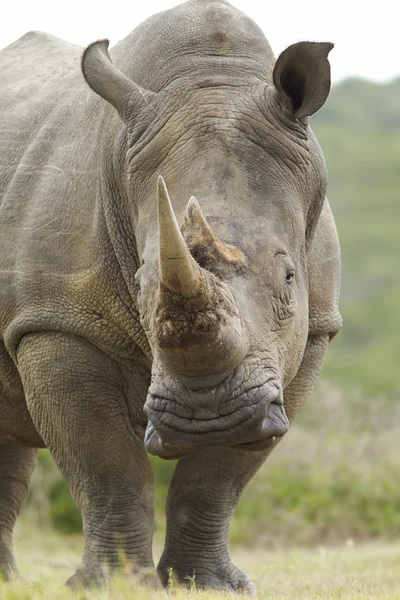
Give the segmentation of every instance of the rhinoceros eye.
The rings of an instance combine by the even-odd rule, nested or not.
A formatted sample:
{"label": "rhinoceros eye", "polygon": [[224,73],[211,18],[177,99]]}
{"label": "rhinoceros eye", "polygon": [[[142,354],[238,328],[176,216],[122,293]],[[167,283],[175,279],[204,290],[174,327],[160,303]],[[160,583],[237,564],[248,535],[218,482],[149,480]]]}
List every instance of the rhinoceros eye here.
{"label": "rhinoceros eye", "polygon": [[289,285],[294,281],[295,273],[293,269],[291,269],[286,272],[285,280],[286,284],[290,284]]}

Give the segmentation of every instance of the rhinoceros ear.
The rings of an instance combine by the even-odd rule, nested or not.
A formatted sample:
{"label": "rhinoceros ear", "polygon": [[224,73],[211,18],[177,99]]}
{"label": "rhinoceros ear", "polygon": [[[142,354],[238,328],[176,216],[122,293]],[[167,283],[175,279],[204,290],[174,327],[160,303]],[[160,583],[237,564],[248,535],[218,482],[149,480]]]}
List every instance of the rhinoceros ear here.
{"label": "rhinoceros ear", "polygon": [[318,43],[314,42],[299,42],[288,47],[279,56],[273,69],[273,82],[277,92],[289,101],[295,118],[303,118],[314,114],[325,102],[329,94],[331,85],[330,66],[327,56],[334,45],[329,42]]}
{"label": "rhinoceros ear", "polygon": [[109,41],[105,39],[90,44],[83,53],[81,62],[81,66],[84,77],[91,89],[106,100],[116,108],[123,121],[126,122],[141,110],[146,105],[147,105],[156,94],[142,88],[127,77],[112,63],[108,51]]}

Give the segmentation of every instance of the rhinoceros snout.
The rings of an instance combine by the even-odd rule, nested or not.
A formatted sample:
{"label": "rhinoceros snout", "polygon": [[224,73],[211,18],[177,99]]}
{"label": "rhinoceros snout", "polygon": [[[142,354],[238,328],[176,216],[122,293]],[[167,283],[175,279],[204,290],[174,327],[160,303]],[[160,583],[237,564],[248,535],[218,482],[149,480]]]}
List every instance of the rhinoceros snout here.
{"label": "rhinoceros snout", "polygon": [[218,386],[209,390],[188,391],[180,397],[167,391],[163,394],[158,385],[156,391],[150,388],[145,410],[149,418],[145,438],[145,447],[149,453],[165,458],[177,458],[200,449],[219,446],[227,446],[250,451],[262,450],[272,446],[276,438],[284,435],[288,429],[289,424],[284,408],[281,387],[274,381],[268,380],[258,385],[249,386],[240,392],[235,388],[233,392],[226,386]]}

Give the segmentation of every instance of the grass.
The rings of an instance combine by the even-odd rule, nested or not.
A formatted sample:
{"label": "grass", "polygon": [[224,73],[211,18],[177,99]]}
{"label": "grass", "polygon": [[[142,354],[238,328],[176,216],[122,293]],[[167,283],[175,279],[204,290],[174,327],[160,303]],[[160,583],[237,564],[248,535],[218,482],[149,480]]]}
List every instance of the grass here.
{"label": "grass", "polygon": [[[312,600],[316,599],[335,600],[367,600],[400,599],[400,543],[371,543],[358,545],[349,540],[338,547],[320,547],[312,549],[301,549],[279,550],[234,548],[232,554],[234,561],[253,578],[257,588],[257,597],[261,599],[282,600]],[[80,536],[63,536],[51,532],[35,534],[26,521],[18,528],[16,539],[17,551],[21,572],[32,582],[28,584],[18,583],[0,584],[0,600],[66,600],[72,598],[71,594],[62,584],[79,563],[82,541]],[[135,582],[120,579],[112,582],[107,590],[82,593],[81,600],[127,600],[131,599],[150,600],[160,600],[167,597],[165,592],[155,592],[139,588]],[[175,600],[183,600],[189,597],[204,599],[214,599],[233,598],[229,595],[192,590],[191,594],[181,589],[172,589],[169,595]],[[155,550],[155,559],[159,556],[161,548],[157,546]]]}

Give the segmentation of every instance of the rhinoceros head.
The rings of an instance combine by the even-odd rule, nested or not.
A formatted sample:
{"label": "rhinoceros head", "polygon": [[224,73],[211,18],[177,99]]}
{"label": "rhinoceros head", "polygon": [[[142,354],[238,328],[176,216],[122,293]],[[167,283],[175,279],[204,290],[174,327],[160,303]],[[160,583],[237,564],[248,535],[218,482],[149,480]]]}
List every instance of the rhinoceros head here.
{"label": "rhinoceros head", "polygon": [[233,446],[245,450],[264,450],[272,445],[276,437],[284,435],[289,425],[284,406],[284,391],[300,366],[308,334],[308,296],[307,249],[326,194],[326,166],[321,152],[306,119],[323,105],[330,90],[330,69],[327,56],[333,44],[300,42],[286,49],[274,65],[271,81],[248,77],[231,78],[225,72],[182,76],[157,92],[144,90],[113,66],[107,54],[107,44],[101,41],[89,47],[83,58],[83,71],[90,86],[116,108],[126,126],[125,187],[141,264],[136,276],[140,290],[138,301],[143,326],[153,351],[152,379],[144,409],[149,419],[145,441],[147,451],[170,459],[207,446]]}

